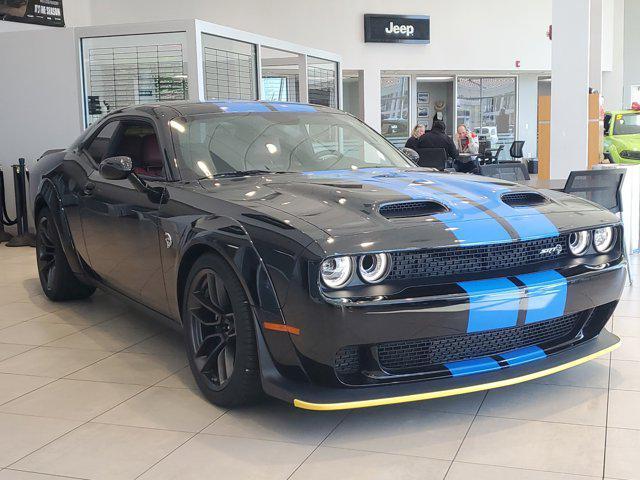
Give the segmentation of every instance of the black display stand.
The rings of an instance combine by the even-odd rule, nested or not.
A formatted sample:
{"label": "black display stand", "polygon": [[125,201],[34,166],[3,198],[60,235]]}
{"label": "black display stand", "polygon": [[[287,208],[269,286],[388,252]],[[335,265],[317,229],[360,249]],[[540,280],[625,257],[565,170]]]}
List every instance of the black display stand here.
{"label": "black display stand", "polygon": [[11,239],[13,236],[4,230],[5,225],[10,225],[15,224],[15,221],[10,221],[6,212],[5,202],[4,185],[4,175],[2,170],[0,167],[0,243],[5,242]]}
{"label": "black display stand", "polygon": [[14,182],[15,198],[17,235],[7,241],[6,246],[11,247],[28,246],[35,247],[35,236],[29,233],[28,228],[27,203],[26,194],[26,175],[27,177],[25,162],[25,158],[20,158],[18,165],[12,165]]}

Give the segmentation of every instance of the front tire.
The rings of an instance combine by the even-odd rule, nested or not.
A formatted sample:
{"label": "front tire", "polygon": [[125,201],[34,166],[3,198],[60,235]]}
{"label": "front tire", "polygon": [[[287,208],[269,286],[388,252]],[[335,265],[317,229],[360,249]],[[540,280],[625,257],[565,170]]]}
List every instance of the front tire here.
{"label": "front tire", "polygon": [[46,296],[53,301],[60,301],[82,299],[90,297],[95,291],[95,287],[81,282],[72,271],[62,247],[58,232],[49,209],[45,207],[38,214],[36,222],[36,247],[37,265],[41,286]]}
{"label": "front tire", "polygon": [[232,407],[254,403],[260,399],[262,395],[259,372],[256,338],[253,315],[245,292],[235,273],[223,258],[215,254],[204,254],[196,260],[187,277],[184,288],[182,315],[184,337],[190,368],[201,391],[210,402],[223,407]]}

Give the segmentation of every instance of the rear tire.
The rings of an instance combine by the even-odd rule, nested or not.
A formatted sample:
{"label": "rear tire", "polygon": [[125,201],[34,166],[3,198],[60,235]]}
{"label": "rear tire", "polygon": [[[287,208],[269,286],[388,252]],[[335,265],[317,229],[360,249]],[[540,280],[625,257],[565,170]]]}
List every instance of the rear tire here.
{"label": "rear tire", "polygon": [[201,391],[210,402],[223,407],[232,407],[256,403],[263,396],[260,379],[254,320],[247,296],[236,274],[224,259],[217,254],[207,253],[198,258],[191,268],[185,282],[182,306],[182,316],[185,344],[187,351],[190,368]]}
{"label": "rear tire", "polygon": [[86,284],[80,281],[71,270],[59,238],[58,232],[49,209],[45,207],[38,214],[36,222],[36,253],[39,276],[42,288],[46,296],[53,301],[60,301],[82,299],[90,297],[95,291],[95,287]]}

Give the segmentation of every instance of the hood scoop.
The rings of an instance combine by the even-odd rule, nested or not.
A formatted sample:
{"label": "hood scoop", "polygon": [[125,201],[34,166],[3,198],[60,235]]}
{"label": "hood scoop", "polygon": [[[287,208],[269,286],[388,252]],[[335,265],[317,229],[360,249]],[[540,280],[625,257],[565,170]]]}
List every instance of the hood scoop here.
{"label": "hood scoop", "polygon": [[405,218],[427,216],[444,213],[450,210],[446,206],[438,202],[432,201],[411,201],[409,202],[395,202],[383,204],[379,207],[378,212],[384,217],[389,219],[398,218]]}
{"label": "hood scoop", "polygon": [[550,201],[548,198],[537,192],[515,192],[511,193],[502,194],[501,198],[504,203],[512,207],[522,207],[537,206],[549,203]]}

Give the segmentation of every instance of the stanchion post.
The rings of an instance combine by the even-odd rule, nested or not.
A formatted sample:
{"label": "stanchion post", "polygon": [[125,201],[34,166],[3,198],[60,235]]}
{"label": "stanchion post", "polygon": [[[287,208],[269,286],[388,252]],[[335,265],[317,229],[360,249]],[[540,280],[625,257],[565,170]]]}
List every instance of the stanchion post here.
{"label": "stanchion post", "polygon": [[17,222],[17,235],[7,242],[6,246],[14,247],[21,246],[35,246],[35,239],[33,235],[28,232],[28,224],[26,191],[26,167],[24,158],[20,158],[18,164],[13,166],[15,198]]}
{"label": "stanchion post", "polygon": [[5,192],[4,185],[4,175],[1,167],[0,170],[0,243],[5,242],[11,239],[13,236],[4,230],[4,226],[5,220],[9,222],[9,219],[4,219],[4,213],[6,209],[5,205],[4,192]]}

